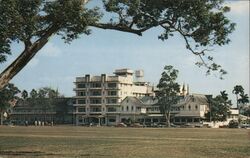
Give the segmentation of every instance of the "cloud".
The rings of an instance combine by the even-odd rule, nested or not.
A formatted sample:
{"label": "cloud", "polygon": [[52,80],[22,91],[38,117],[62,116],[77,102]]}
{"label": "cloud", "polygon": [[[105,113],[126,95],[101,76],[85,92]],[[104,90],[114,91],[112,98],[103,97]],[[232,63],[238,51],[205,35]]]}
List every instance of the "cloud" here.
{"label": "cloud", "polygon": [[241,1],[235,0],[237,1],[230,1],[226,2],[226,5],[230,7],[231,9],[231,13],[236,14],[248,14],[249,12],[249,1]]}
{"label": "cloud", "polygon": [[54,44],[50,42],[46,44],[44,48],[42,48],[41,52],[38,53],[42,56],[49,57],[56,57],[61,55],[62,54],[62,50]]}

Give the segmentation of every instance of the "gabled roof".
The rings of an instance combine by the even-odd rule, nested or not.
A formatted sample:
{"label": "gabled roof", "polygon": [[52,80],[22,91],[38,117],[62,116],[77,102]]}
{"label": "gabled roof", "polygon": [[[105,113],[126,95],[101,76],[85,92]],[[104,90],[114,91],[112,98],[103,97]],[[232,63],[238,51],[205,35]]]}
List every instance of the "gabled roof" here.
{"label": "gabled roof", "polygon": [[196,104],[203,105],[208,105],[208,100],[206,96],[202,94],[190,94],[192,95],[188,95],[179,103],[182,104],[186,104],[191,102],[195,102]]}
{"label": "gabled roof", "polygon": [[156,104],[158,103],[158,99],[156,97],[150,96],[146,96],[139,98],[142,103],[147,105],[151,105]]}
{"label": "gabled roof", "polygon": [[122,100],[121,105],[128,103],[133,105],[140,106],[144,106],[144,105],[137,97],[127,96],[126,98]]}

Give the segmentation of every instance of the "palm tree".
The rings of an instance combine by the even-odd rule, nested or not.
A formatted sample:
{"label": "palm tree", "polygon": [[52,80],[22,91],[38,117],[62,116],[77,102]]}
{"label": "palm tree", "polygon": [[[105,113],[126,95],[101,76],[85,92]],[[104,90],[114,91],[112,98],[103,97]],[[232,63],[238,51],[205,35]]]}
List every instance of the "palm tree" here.
{"label": "palm tree", "polygon": [[240,94],[244,94],[244,88],[240,85],[236,85],[233,90],[232,93],[236,95],[237,107],[238,108],[239,108],[239,104],[238,106],[239,102],[238,95]]}
{"label": "palm tree", "polygon": [[228,95],[225,90],[224,91],[220,91],[220,93],[222,97],[224,100],[228,100]]}
{"label": "palm tree", "polygon": [[239,103],[246,104],[244,103],[249,103],[249,98],[248,94],[241,93],[240,96],[242,98],[238,99]]}
{"label": "palm tree", "polygon": [[249,103],[249,98],[248,94],[241,93],[240,95],[240,99],[238,99],[239,103],[241,103],[243,106],[242,105],[241,110],[243,110],[242,113],[244,113],[244,110],[245,106],[244,105],[247,103]]}

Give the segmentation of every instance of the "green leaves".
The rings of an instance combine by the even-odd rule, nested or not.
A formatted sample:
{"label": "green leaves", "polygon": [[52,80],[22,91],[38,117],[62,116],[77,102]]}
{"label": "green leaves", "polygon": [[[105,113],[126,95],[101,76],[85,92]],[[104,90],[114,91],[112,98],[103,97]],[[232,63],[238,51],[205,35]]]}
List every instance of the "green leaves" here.
{"label": "green leaves", "polygon": [[169,65],[164,67],[164,71],[162,74],[158,84],[157,87],[159,90],[156,95],[158,99],[161,106],[164,107],[164,111],[169,110],[171,106],[177,103],[178,99],[178,97],[177,96],[180,90],[180,86],[176,81],[176,80],[178,76],[178,70],[174,69],[173,66]]}
{"label": "green leaves", "polygon": [[213,62],[213,57],[206,58],[205,54],[208,49],[216,45],[221,46],[230,43],[229,34],[233,32],[235,27],[235,23],[231,23],[229,19],[223,14],[230,11],[230,8],[222,5],[224,1],[220,0],[180,0],[176,1],[170,0],[137,0],[133,1],[127,0],[103,0],[106,11],[113,14],[111,24],[114,26],[118,26],[122,25],[123,30],[129,32],[135,32],[135,30],[141,32],[157,26],[163,28],[163,32],[157,37],[162,40],[166,40],[178,33],[183,37],[187,49],[189,50],[195,55],[199,56],[200,60],[197,65],[200,67],[205,67],[207,69],[207,74],[214,72],[219,72],[221,80],[226,71],[220,67],[221,66]]}
{"label": "green leaves", "polygon": [[226,91],[220,91],[221,94],[215,97],[216,98],[211,98],[209,99],[210,103],[210,110],[207,116],[210,116],[212,121],[225,121],[230,114],[230,107],[232,104],[231,105],[231,100],[228,100],[228,93],[227,95]]}
{"label": "green leaves", "polygon": [[84,5],[81,0],[57,0],[59,1],[55,1],[46,3],[43,10],[47,15],[46,23],[58,25],[59,29],[58,35],[59,33],[65,41],[65,42],[69,42],[79,37],[79,35],[83,33],[86,34],[90,34],[90,30],[86,27],[91,23],[93,23],[100,19],[101,14],[99,14],[98,9],[99,8],[90,9],[92,10],[84,8]]}
{"label": "green leaves", "polygon": [[16,88],[14,84],[9,83],[4,89],[0,91],[0,111],[1,111],[7,108],[12,104],[10,103],[16,99],[18,99],[17,94],[21,93],[20,92],[20,91],[17,87]]}
{"label": "green leaves", "polygon": [[12,42],[16,41],[25,43],[25,47],[29,47],[34,42],[40,38],[52,27],[56,27],[53,33],[57,33],[62,36],[65,42],[69,42],[79,37],[80,34],[85,34],[89,35],[90,31],[87,27],[90,23],[94,23],[100,19],[101,15],[96,7],[92,9],[85,9],[83,0],[57,0],[53,1],[41,0],[1,0],[0,5],[0,63],[6,61],[6,55],[11,54],[10,46]]}

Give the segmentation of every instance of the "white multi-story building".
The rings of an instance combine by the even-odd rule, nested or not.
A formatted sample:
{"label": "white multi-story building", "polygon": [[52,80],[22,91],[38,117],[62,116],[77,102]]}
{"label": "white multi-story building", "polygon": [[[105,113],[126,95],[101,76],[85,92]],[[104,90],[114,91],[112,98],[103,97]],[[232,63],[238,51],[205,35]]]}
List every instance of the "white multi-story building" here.
{"label": "white multi-story building", "polygon": [[114,72],[115,76],[107,76],[105,73],[100,76],[94,76],[86,75],[83,77],[76,77],[75,85],[77,86],[74,89],[76,93],[75,97],[76,101],[74,105],[75,106],[75,110],[74,114],[77,125],[84,124],[93,123],[97,123],[105,125],[114,124],[120,121],[119,117],[120,111],[120,104],[123,99],[128,96],[133,96],[137,97],[148,96],[153,95],[153,87],[149,85],[149,83],[143,81],[143,70],[137,70],[134,77],[133,71],[129,69],[119,69]]}

